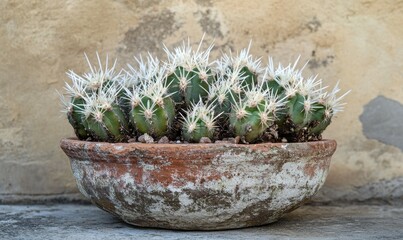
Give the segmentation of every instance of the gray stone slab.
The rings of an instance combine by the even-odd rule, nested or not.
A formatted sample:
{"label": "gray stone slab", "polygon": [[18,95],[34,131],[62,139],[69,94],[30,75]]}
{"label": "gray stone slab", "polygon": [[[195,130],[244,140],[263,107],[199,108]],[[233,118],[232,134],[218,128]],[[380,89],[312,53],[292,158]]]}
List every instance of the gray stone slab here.
{"label": "gray stone slab", "polygon": [[393,206],[366,205],[346,206],[304,206],[291,213],[276,223],[260,227],[226,231],[176,231],[160,229],[152,229],[133,227],[122,222],[117,218],[91,205],[58,204],[60,205],[0,205],[0,239],[38,239],[42,240],[49,239],[83,239],[88,240],[97,239],[146,239],[150,240],[169,239],[284,239],[403,239],[403,207]]}

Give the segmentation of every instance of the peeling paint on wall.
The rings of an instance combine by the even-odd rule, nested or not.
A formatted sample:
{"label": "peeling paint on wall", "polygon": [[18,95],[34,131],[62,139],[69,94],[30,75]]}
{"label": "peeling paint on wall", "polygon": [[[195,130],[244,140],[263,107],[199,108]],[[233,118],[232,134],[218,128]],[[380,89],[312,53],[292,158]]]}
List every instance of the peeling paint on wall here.
{"label": "peeling paint on wall", "polygon": [[125,37],[123,41],[125,47],[118,50],[121,52],[130,53],[134,55],[141,53],[145,53],[149,51],[154,51],[157,49],[161,48],[163,40],[177,30],[181,26],[175,21],[175,17],[174,13],[168,10],[165,10],[160,13],[149,15],[144,16],[138,26],[130,30],[125,33]]}
{"label": "peeling paint on wall", "polygon": [[400,102],[387,98],[383,96],[377,96],[377,97],[364,106],[364,110],[360,117],[360,121],[362,122],[364,135],[370,139],[375,139],[383,143],[387,144],[392,145],[399,148],[403,151],[403,106]]}
{"label": "peeling paint on wall", "polygon": [[201,26],[202,30],[206,33],[214,37],[218,37],[222,38],[224,37],[222,32],[221,29],[221,23],[214,18],[213,15],[212,10],[208,9],[204,11],[200,11],[198,14],[201,16],[199,21],[198,21]]}

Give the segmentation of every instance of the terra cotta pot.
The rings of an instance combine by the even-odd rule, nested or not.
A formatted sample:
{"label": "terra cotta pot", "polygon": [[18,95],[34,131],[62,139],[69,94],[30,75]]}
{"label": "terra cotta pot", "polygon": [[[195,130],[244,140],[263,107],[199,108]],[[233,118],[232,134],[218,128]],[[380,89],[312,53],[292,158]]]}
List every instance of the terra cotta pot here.
{"label": "terra cotta pot", "polygon": [[70,139],[62,139],[61,147],[70,159],[73,173],[76,179],[79,190],[98,207],[119,217],[126,222],[137,226],[193,230],[213,230],[238,228],[268,224],[277,220],[286,213],[292,211],[317,192],[323,184],[327,175],[331,157],[336,148],[336,141],[329,140],[301,143],[267,143],[246,145],[240,144],[162,144],[89,142]]}

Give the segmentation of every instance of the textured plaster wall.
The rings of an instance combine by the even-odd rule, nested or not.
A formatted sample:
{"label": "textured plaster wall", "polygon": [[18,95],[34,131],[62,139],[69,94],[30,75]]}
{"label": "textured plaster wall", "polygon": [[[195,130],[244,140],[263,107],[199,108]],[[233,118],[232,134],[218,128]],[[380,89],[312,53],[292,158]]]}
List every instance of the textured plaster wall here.
{"label": "textured plaster wall", "polygon": [[170,46],[189,36],[193,42],[197,42],[205,31],[207,41],[216,40],[215,56],[223,49],[241,49],[253,38],[252,53],[256,55],[273,55],[277,61],[285,62],[292,61],[300,54],[303,61],[310,60],[305,75],[317,73],[331,85],[340,79],[342,89],[352,89],[352,93],[346,98],[348,105],[326,132],[325,137],[336,139],[339,144],[326,185],[317,197],[316,201],[343,200],[364,200],[372,198],[403,197],[403,17],[403,1],[277,1],[259,0],[241,1],[223,0],[219,1],[199,0],[188,1],[130,0],[43,0],[22,1],[2,0],[0,4],[0,200],[30,197],[74,196],[77,192],[67,159],[59,148],[59,141],[62,137],[73,136],[73,131],[59,111],[59,102],[55,89],[61,89],[66,78],[65,73],[69,68],[84,72],[83,52],[107,54],[118,58],[121,64],[131,60],[132,56],[147,50],[162,55],[162,41]]}

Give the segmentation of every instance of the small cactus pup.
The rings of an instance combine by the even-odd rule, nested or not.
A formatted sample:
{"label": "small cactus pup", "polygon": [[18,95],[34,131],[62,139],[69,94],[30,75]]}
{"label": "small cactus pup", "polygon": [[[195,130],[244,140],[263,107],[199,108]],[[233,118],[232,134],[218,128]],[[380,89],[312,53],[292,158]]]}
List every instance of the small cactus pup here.
{"label": "small cactus pup", "polygon": [[275,94],[268,89],[263,90],[262,84],[258,86],[255,86],[251,89],[245,90],[243,97],[238,97],[239,101],[233,105],[230,115],[230,123],[235,135],[241,137],[241,141],[245,143],[255,143],[261,141],[261,137],[270,126],[274,124],[274,122],[277,118],[276,113],[285,105],[284,99],[281,99]]}
{"label": "small cactus pup", "polygon": [[315,122],[309,130],[311,135],[320,138],[321,134],[327,127],[331,122],[332,118],[339,112],[343,111],[345,103],[340,101],[352,90],[347,91],[342,95],[338,97],[337,95],[340,90],[339,86],[338,88],[339,83],[338,81],[333,90],[329,93],[327,92],[321,93],[319,99],[315,108],[314,117],[312,118]]}
{"label": "small cactus pup", "polygon": [[203,37],[195,51],[190,44],[190,40],[182,42],[182,46],[174,48],[171,52],[165,45],[164,49],[167,55],[168,61],[166,62],[167,70],[167,76],[166,83],[169,87],[168,92],[172,94],[172,98],[175,102],[180,103],[184,101],[188,106],[192,103],[196,103],[207,97],[209,86],[214,80],[212,69],[211,70],[209,59],[210,53],[214,45],[212,44],[204,51],[201,50],[203,42]]}
{"label": "small cactus pup", "polygon": [[282,97],[286,98],[285,108],[278,112],[278,118],[276,122],[278,126],[279,137],[284,138],[291,142],[299,142],[320,139],[321,134],[330,123],[332,117],[336,112],[341,111],[343,105],[340,101],[348,92],[337,99],[336,95],[339,91],[338,86],[329,94],[323,91],[328,87],[323,85],[322,80],[316,76],[305,79],[302,75],[302,71],[305,66],[300,70],[295,69],[299,59],[295,61],[294,65],[290,65],[283,67],[280,63],[276,69],[270,57],[268,66],[262,78],[261,82],[265,88],[274,91]]}
{"label": "small cactus pup", "polygon": [[[147,134],[159,138],[168,134],[175,117],[175,106],[173,100],[169,97],[174,93],[168,93],[169,86],[166,80],[165,67],[161,67],[158,60],[149,56],[148,58],[148,62],[138,61],[140,70],[134,73],[141,83],[135,88],[126,88],[126,95],[131,105],[130,120],[140,134]],[[146,71],[142,71],[142,69],[149,69]],[[132,66],[131,69],[135,69]]]}
{"label": "small cactus pup", "polygon": [[183,119],[182,126],[182,136],[184,140],[189,142],[198,143],[203,137],[211,139],[209,140],[214,140],[214,137],[216,125],[216,120],[221,114],[216,115],[214,112],[214,107],[215,107],[214,103],[206,105],[201,100],[196,104],[192,103],[189,111],[186,111],[186,114],[184,115],[181,114]]}
{"label": "small cactus pup", "polygon": [[84,83],[75,73],[70,72],[68,74],[72,81],[72,83],[70,86],[66,81],[64,89],[68,98],[58,92],[61,101],[63,105],[62,112],[66,114],[69,122],[73,128],[76,136],[81,140],[85,140],[90,137],[89,132],[88,132],[84,121],[84,117],[83,112],[85,101],[82,97],[86,94],[85,90]]}
{"label": "small cactus pup", "polygon": [[[113,91],[118,90],[117,85],[117,79],[119,79],[120,73],[115,73],[116,59],[111,67],[108,66],[109,63],[107,55],[104,67],[97,52],[98,67],[91,64],[87,56],[88,55],[84,55],[90,68],[90,72],[85,73],[81,76],[70,70],[67,74],[72,81],[72,85],[66,84],[65,89],[71,101],[63,101],[67,110],[66,112],[70,123],[73,127],[77,137],[82,140],[86,139],[90,136],[93,140],[117,142],[125,138],[123,136],[126,131],[126,121],[124,117],[120,116],[120,108],[113,103],[111,98],[116,97]],[[112,126],[109,126],[110,134],[107,138],[102,133],[102,137],[97,135],[93,130],[95,128],[91,125],[88,125],[88,119],[95,114],[97,108],[102,114],[111,115],[108,108],[109,105],[118,116],[121,128],[121,132],[118,133],[112,129]],[[111,116],[104,118],[107,122]],[[104,107],[97,106],[100,104],[104,104]]]}

